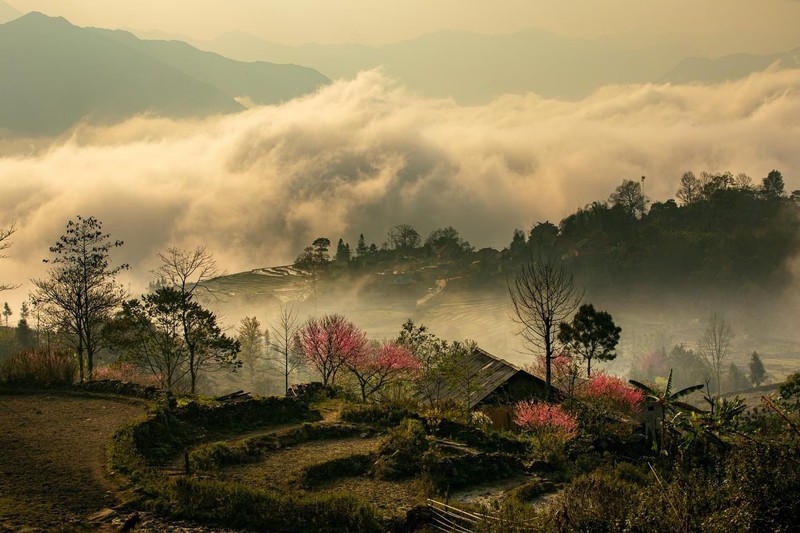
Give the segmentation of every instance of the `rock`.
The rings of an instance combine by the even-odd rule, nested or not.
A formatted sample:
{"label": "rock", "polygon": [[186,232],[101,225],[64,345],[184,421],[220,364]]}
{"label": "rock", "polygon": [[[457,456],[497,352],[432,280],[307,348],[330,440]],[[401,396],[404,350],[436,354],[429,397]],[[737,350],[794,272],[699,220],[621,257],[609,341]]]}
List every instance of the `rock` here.
{"label": "rock", "polygon": [[122,526],[120,531],[125,532],[129,531],[135,527],[141,520],[141,515],[137,512],[132,515],[126,519]]}
{"label": "rock", "polygon": [[88,517],[88,521],[98,523],[109,522],[117,516],[117,512],[112,509],[108,508],[104,508]]}

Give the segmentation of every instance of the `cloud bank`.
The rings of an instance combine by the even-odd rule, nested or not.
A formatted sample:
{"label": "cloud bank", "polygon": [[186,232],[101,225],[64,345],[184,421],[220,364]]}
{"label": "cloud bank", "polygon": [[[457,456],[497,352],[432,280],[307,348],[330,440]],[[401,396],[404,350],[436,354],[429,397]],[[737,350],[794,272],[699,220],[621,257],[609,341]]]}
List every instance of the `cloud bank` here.
{"label": "cloud bank", "polygon": [[580,102],[549,100],[533,95],[505,96],[478,107],[460,106],[449,100],[420,98],[377,71],[364,72],[354,80],[337,82],[313,95],[278,106],[253,108],[236,115],[179,121],[140,116],[110,127],[78,126],[65,138],[32,148],[18,140],[4,140],[0,154],[0,225],[16,219],[19,230],[8,258],[0,261],[0,280],[23,283],[12,298],[24,299],[28,278],[44,274],[41,260],[75,214],[98,216],[109,233],[126,241],[118,259],[132,264],[132,290],[139,291],[150,275],[156,252],[168,246],[206,245],[230,272],[289,262],[315,237],[344,238],[354,244],[362,231],[368,242],[381,243],[391,225],[411,222],[423,235],[439,226],[454,225],[473,245],[503,247],[510,241],[512,230],[546,219],[556,222],[582,205],[605,198],[621,180],[646,176],[646,194],[659,201],[673,196],[682,173],[688,170],[747,172],[757,184],[773,167],[783,171],[789,189],[800,186],[795,174],[800,166],[800,70],[765,72],[737,82],[713,86],[638,85],[606,87]]}

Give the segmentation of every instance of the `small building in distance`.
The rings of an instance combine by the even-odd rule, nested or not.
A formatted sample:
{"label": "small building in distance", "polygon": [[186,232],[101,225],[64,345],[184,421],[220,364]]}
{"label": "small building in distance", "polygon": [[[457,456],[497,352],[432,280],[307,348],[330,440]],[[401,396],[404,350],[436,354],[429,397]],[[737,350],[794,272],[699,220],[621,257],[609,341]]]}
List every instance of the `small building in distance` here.
{"label": "small building in distance", "polygon": [[[469,375],[471,384],[468,391],[463,387],[448,387],[443,392],[440,400],[461,406],[468,402],[470,410],[480,409],[490,417],[494,428],[500,430],[513,429],[513,405],[520,401],[545,398],[547,390],[546,381],[522,369],[477,347],[462,363],[465,374]],[[551,397],[558,398],[561,394],[558,389],[551,387]]]}

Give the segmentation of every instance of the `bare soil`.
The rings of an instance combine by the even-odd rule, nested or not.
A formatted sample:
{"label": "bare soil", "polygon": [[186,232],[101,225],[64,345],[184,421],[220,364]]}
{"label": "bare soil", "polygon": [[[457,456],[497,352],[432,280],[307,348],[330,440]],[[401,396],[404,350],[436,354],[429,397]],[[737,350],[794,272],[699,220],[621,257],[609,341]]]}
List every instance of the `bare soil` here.
{"label": "bare soil", "polygon": [[0,531],[15,531],[26,527],[48,529],[62,528],[73,529],[84,524],[88,515],[119,503],[119,488],[108,471],[106,449],[113,432],[144,412],[142,405],[116,400],[48,393],[44,394],[0,395]]}

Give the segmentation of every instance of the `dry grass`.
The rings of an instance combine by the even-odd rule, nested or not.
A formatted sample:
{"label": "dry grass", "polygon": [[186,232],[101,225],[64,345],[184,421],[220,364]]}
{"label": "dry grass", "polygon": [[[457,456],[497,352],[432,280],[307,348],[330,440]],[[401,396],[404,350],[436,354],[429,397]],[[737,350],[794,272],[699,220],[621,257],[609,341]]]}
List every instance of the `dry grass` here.
{"label": "dry grass", "polygon": [[383,514],[396,514],[409,509],[419,502],[420,498],[413,482],[393,482],[377,480],[367,477],[355,477],[339,479],[312,490],[306,490],[301,487],[303,474],[305,468],[335,459],[345,458],[353,455],[373,453],[378,450],[379,438],[352,438],[309,442],[268,455],[263,462],[224,469],[219,473],[219,480],[240,482],[252,487],[281,492],[293,492],[301,494],[350,494],[372,503]]}

